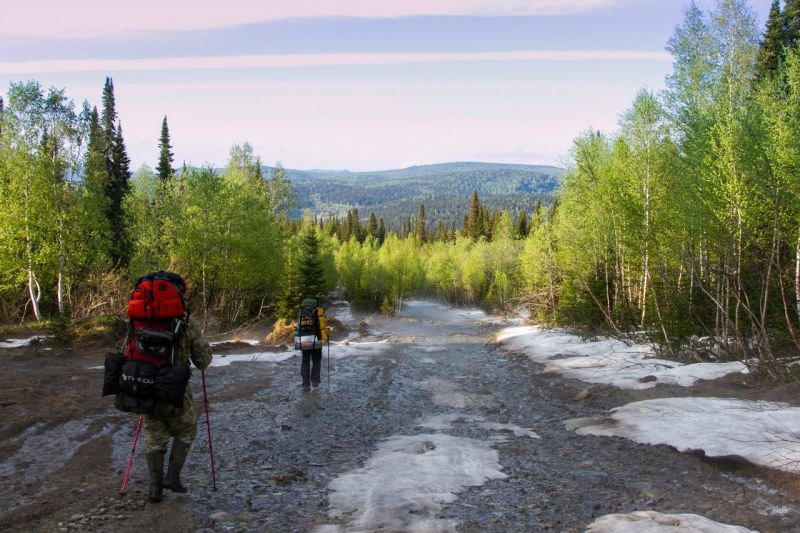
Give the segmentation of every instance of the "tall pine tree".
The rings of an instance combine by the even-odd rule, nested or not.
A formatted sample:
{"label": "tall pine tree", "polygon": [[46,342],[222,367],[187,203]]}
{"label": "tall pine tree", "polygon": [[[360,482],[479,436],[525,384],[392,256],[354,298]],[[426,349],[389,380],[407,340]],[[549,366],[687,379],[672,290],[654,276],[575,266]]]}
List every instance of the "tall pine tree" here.
{"label": "tall pine tree", "polygon": [[167,116],[165,114],[162,123],[159,145],[159,160],[156,169],[159,180],[167,180],[174,176],[174,169],[171,167],[174,160],[174,156],[170,142],[170,138],[167,120]]}
{"label": "tall pine tree", "polygon": [[415,227],[415,235],[420,242],[424,242],[426,239],[426,220],[425,209],[424,204],[420,204],[417,215]]}
{"label": "tall pine tree", "polygon": [[314,298],[321,302],[325,300],[326,296],[325,291],[325,275],[320,254],[320,245],[315,228],[312,226],[306,229],[301,238],[297,260],[297,266],[300,276],[300,290],[305,298]]}
{"label": "tall pine tree", "polygon": [[483,226],[484,219],[484,215],[478,196],[477,190],[474,188],[471,198],[470,206],[466,222],[466,235],[476,241],[485,233]]}
{"label": "tall pine tree", "polygon": [[[105,161],[106,173],[104,181],[104,190],[107,201],[107,208],[106,217],[109,223],[112,244],[111,257],[114,264],[121,267],[127,267],[130,259],[130,249],[123,207],[124,200],[130,189],[129,183],[131,175],[129,167],[130,163],[124,144],[121,125],[117,120],[113,82],[110,78],[106,78],[102,97],[103,107],[101,125],[102,129],[95,132],[97,136],[96,141],[102,144]],[[102,131],[102,137],[98,136]]]}
{"label": "tall pine tree", "polygon": [[784,42],[784,19],[780,9],[779,0],[773,0],[770,11],[765,33],[761,42],[757,62],[759,75],[763,75],[769,73],[774,73],[778,68],[782,57]]}

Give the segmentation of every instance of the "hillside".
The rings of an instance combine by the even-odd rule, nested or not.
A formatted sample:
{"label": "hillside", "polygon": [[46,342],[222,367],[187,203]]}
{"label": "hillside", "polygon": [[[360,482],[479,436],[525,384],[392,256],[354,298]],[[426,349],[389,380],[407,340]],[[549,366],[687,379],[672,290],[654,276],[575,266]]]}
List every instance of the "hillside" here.
{"label": "hillside", "polygon": [[402,222],[415,214],[419,204],[424,203],[429,221],[442,220],[460,221],[466,211],[472,191],[477,190],[483,204],[492,209],[507,208],[516,213],[522,210],[532,211],[538,199],[549,200],[564,169],[549,166],[464,162],[414,166],[402,169],[362,172],[286,169],[286,178],[292,182],[298,196],[297,212],[310,210],[321,216],[341,216],[354,207],[365,217],[371,212],[383,217],[388,224],[398,227]]}

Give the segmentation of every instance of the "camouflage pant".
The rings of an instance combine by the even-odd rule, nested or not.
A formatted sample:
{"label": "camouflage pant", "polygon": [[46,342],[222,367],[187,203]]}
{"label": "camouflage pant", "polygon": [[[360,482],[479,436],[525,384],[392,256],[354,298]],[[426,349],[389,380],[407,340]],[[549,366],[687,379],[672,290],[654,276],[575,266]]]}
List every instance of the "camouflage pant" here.
{"label": "camouflage pant", "polygon": [[197,428],[196,414],[193,405],[190,389],[187,385],[184,397],[184,405],[183,409],[161,402],[157,402],[153,414],[144,414],[143,419],[143,424],[145,431],[145,452],[166,451],[171,437],[190,445],[196,436]]}

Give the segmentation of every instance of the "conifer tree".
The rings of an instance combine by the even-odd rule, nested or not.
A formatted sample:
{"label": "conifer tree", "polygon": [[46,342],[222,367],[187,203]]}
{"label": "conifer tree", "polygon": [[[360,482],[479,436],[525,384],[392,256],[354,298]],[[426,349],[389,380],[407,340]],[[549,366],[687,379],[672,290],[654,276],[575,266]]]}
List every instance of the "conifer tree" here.
{"label": "conifer tree", "polygon": [[368,223],[367,231],[367,235],[377,238],[378,234],[378,223],[376,218],[374,212],[371,211]]}
{"label": "conifer tree", "polygon": [[424,242],[426,239],[426,221],[425,208],[423,204],[419,205],[415,227],[415,235],[420,242]]}
{"label": "conifer tree", "polygon": [[457,237],[457,232],[455,220],[451,222],[450,231],[448,236],[448,240],[452,242],[455,242]]}
{"label": "conifer tree", "polygon": [[[95,150],[101,145],[105,164],[105,170],[101,180],[104,185],[104,191],[106,198],[106,215],[111,233],[111,257],[114,264],[123,267],[127,267],[130,257],[130,252],[127,234],[126,221],[123,210],[123,202],[130,190],[129,182],[131,175],[129,167],[130,162],[128,158],[123,139],[121,125],[117,120],[113,83],[111,79],[107,77],[103,90],[102,100],[103,106],[100,123],[100,128],[95,128],[94,134]],[[95,166],[99,161],[93,161],[92,172],[101,172]]]}
{"label": "conifer tree", "polygon": [[163,119],[162,124],[159,145],[160,154],[158,164],[156,168],[157,175],[160,180],[167,180],[174,175],[174,170],[172,167],[174,156],[170,142],[170,138],[166,114]]}
{"label": "conifer tree", "polygon": [[761,42],[757,62],[759,74],[772,73],[778,69],[783,51],[784,41],[784,18],[781,12],[778,0],[773,0],[770,11],[765,33]]}
{"label": "conifer tree", "polygon": [[299,274],[300,290],[304,298],[314,298],[321,302],[325,300],[326,296],[325,291],[325,275],[320,255],[320,244],[316,234],[315,228],[313,226],[306,229],[301,238],[298,250],[297,267]]}
{"label": "conifer tree", "polygon": [[529,231],[527,215],[526,211],[522,210],[519,215],[516,223],[515,232],[518,239],[525,239],[528,235]]}
{"label": "conifer tree", "polygon": [[383,217],[380,217],[378,224],[378,231],[377,235],[379,244],[381,245],[384,243],[386,236],[386,230],[384,221]]}
{"label": "conifer tree", "polygon": [[111,160],[112,145],[117,117],[115,106],[115,100],[113,82],[111,78],[107,76],[104,86],[102,96],[102,123],[103,131],[106,136],[106,157]]}
{"label": "conifer tree", "polygon": [[785,48],[794,48],[800,40],[800,0],[785,0],[784,8],[781,13],[782,24],[781,24],[783,39],[783,44]]}
{"label": "conifer tree", "polygon": [[130,190],[130,163],[124,143],[121,124],[119,121],[114,131],[111,147],[112,162],[110,175],[106,190],[108,198],[108,218],[112,234],[112,258],[115,264],[125,267],[129,264],[130,256],[130,250],[127,225],[124,210],[124,201]]}
{"label": "conifer tree", "polygon": [[444,222],[440,220],[437,224],[435,235],[435,240],[439,242],[447,242],[447,230],[446,226]]}
{"label": "conifer tree", "polygon": [[483,225],[483,219],[484,213],[481,207],[476,188],[474,189],[471,198],[469,211],[467,216],[465,234],[475,241],[479,239],[481,235],[485,233]]}

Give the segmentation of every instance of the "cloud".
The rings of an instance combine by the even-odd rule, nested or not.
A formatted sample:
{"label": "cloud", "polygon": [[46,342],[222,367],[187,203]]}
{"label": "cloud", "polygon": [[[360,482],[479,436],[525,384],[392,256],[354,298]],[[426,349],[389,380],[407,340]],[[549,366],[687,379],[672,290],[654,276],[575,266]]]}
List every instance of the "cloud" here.
{"label": "cloud", "polygon": [[253,55],[235,56],[151,58],[147,59],[94,59],[52,60],[17,62],[0,62],[0,74],[34,74],[64,72],[114,72],[135,71],[249,69],[359,65],[374,65],[452,62],[544,61],[671,61],[672,57],[666,52],[623,50],[536,50],[532,51],[433,53],[354,53],[320,54]]}
{"label": "cloud", "polygon": [[110,2],[106,0],[75,0],[67,2],[49,2],[45,8],[38,2],[19,2],[11,9],[5,10],[4,29],[5,37],[110,37],[148,31],[175,31],[224,27],[297,17],[330,17],[334,16],[382,18],[408,16],[445,15],[478,16],[559,15],[593,11],[630,3],[630,0],[268,0],[227,0],[223,4],[213,0],[140,0],[133,2]]}

